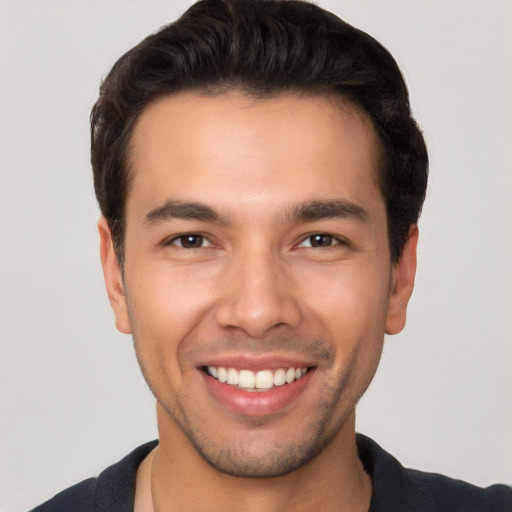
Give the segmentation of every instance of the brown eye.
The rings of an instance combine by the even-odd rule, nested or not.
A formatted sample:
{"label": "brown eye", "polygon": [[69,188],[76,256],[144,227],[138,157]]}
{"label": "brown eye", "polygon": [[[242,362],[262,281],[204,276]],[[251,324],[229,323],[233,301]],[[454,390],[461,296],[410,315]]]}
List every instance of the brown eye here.
{"label": "brown eye", "polygon": [[311,239],[311,245],[314,247],[324,247],[332,245],[333,241],[333,240],[332,236],[325,234],[317,234],[310,237]]}
{"label": "brown eye", "polygon": [[201,235],[195,234],[188,234],[179,236],[172,240],[171,244],[179,246],[186,249],[192,249],[201,248],[205,246],[211,245],[206,238]]}
{"label": "brown eye", "polygon": [[322,233],[318,233],[313,235],[308,236],[300,245],[302,247],[312,247],[316,248],[329,247],[336,244],[337,240],[329,234]]}

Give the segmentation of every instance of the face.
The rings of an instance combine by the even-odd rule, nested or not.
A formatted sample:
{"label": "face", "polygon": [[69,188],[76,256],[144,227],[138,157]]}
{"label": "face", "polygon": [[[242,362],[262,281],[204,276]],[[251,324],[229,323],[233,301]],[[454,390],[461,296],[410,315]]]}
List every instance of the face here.
{"label": "face", "polygon": [[158,402],[160,437],[183,438],[185,447],[222,472],[242,476],[274,476],[293,471],[328,449],[330,441],[352,431],[354,406],[371,381],[379,361],[385,331],[392,334],[401,330],[414,279],[416,230],[411,228],[411,237],[398,264],[390,264],[385,205],[377,183],[378,154],[376,137],[367,116],[339,98],[284,95],[269,99],[250,99],[236,92],[214,96],[184,93],[159,99],[145,110],[134,129],[131,152],[132,181],[127,200],[124,279],[119,269],[105,220],[100,220],[101,250],[107,287],[120,331],[133,334],[139,364]]}

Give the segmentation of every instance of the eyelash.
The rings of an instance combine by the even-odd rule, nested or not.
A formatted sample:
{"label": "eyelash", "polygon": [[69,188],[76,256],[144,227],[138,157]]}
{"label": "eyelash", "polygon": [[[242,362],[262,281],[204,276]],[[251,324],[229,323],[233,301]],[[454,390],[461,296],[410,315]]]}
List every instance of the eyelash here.
{"label": "eyelash", "polygon": [[[315,249],[328,248],[335,246],[342,245],[346,245],[346,242],[334,236],[329,233],[321,232],[310,234],[303,238],[298,247],[300,247],[305,241],[310,240],[310,245],[307,246]],[[329,245],[324,246],[318,245],[312,245],[311,240],[315,238],[319,239],[320,237],[324,237],[328,239]]]}
{"label": "eyelash", "polygon": [[[215,245],[206,237],[198,233],[186,233],[174,237],[166,242],[165,245],[174,245],[180,247],[184,249],[201,249]],[[190,245],[192,246],[186,247],[182,242],[187,239],[191,239],[193,238],[200,239],[202,243],[204,241],[208,242],[208,245],[204,246],[201,244],[200,246],[196,246]],[[180,245],[174,242],[180,241],[181,239],[181,243]]]}
{"label": "eyelash", "polygon": [[[174,237],[168,241],[167,241],[165,245],[174,245],[188,250],[191,249],[202,249],[206,247],[210,247],[214,245],[207,237],[198,233],[186,233]],[[310,244],[304,247],[314,248],[315,249],[328,248],[339,245],[346,245],[346,242],[328,233],[319,232],[317,233],[310,234],[303,238],[297,246],[300,248],[304,242],[309,240]],[[313,245],[318,242],[323,236],[329,244],[327,245]],[[192,242],[187,248],[186,243],[193,241],[189,239],[199,239],[200,245],[194,245]],[[202,244],[206,241],[208,243],[206,246]],[[179,245],[177,241],[182,241]],[[316,241],[312,241],[316,238]],[[185,242],[188,238],[189,240]]]}

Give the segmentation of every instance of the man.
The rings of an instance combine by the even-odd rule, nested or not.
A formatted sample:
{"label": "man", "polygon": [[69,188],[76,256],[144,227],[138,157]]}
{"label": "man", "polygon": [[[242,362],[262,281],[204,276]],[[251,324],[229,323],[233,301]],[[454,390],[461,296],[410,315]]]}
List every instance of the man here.
{"label": "man", "polygon": [[96,193],[103,216],[98,224],[105,281],[119,331],[133,334],[137,356],[144,375],[157,400],[159,442],[143,446],[100,475],[69,489],[35,510],[308,510],[510,510],[512,493],[505,485],[482,489],[443,477],[407,470],[369,439],[355,434],[355,405],[370,383],[379,362],[384,335],[402,330],[416,270],[417,221],[426,191],[427,154],[423,138],[410,113],[406,87],[394,60],[376,40],[308,3],[235,0],[207,0],[196,4],[179,20],[146,39],[119,60],[103,84],[92,114],[92,160]]}

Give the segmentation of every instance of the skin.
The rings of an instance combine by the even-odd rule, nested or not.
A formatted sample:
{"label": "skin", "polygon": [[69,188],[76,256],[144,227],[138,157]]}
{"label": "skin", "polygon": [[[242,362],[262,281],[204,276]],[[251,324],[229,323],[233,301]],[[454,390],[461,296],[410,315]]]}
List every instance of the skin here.
{"label": "skin", "polygon": [[[372,484],[358,457],[355,442],[355,406],[373,377],[381,355],[384,333],[395,334],[403,328],[416,268],[417,227],[412,225],[402,257],[396,264],[391,264],[384,201],[377,183],[379,156],[377,138],[367,115],[339,97],[286,95],[255,100],[235,91],[208,97],[192,91],[158,99],[143,112],[133,132],[131,158],[133,177],[127,200],[124,275],[118,265],[106,219],[99,219],[103,271],[118,330],[133,334],[139,364],[156,398],[160,445],[139,468],[136,491],[136,510],[206,510],[265,510],[368,510]],[[202,365],[222,362],[227,359],[240,365],[271,366],[273,360],[298,362],[310,368],[299,394],[276,411],[251,413],[230,410],[211,393]],[[353,208],[324,217],[315,206],[319,203]],[[207,215],[174,207],[182,201],[209,207]],[[183,247],[184,235],[193,235],[194,247]],[[299,215],[306,204],[315,215]]]}

